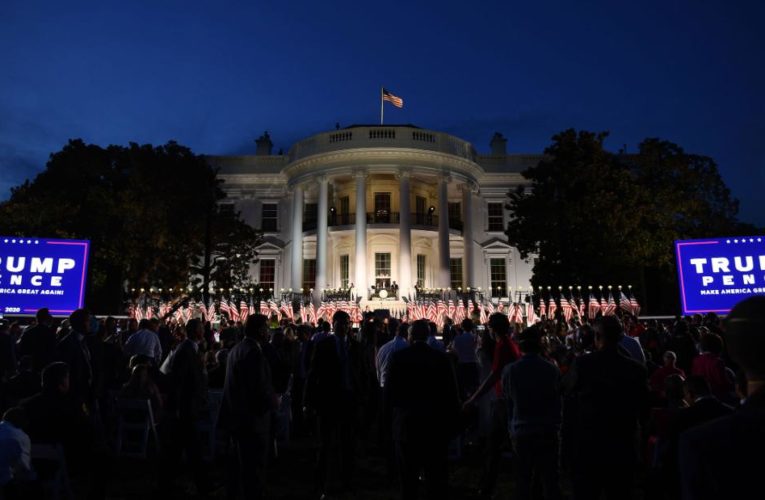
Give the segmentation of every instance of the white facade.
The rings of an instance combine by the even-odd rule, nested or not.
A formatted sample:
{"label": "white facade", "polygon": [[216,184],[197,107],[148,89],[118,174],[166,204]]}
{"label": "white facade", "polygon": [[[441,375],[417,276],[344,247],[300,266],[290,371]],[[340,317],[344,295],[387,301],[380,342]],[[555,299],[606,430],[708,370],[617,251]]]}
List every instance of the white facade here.
{"label": "white facade", "polygon": [[497,134],[491,141],[491,155],[478,155],[471,144],[451,135],[410,126],[355,126],[314,135],[295,144],[286,155],[272,155],[270,138],[260,137],[256,155],[209,157],[209,161],[220,169],[224,190],[248,223],[264,232],[264,239],[258,247],[259,261],[252,269],[253,280],[274,289],[314,289],[316,296],[323,289],[347,288],[351,283],[360,296],[372,286],[385,287],[396,280],[400,296],[412,296],[416,284],[421,288],[479,288],[501,298],[529,289],[533,262],[521,259],[517,250],[507,244],[503,230],[510,215],[504,208],[509,191],[524,183],[520,171],[539,162],[540,155],[506,155],[504,139]]}

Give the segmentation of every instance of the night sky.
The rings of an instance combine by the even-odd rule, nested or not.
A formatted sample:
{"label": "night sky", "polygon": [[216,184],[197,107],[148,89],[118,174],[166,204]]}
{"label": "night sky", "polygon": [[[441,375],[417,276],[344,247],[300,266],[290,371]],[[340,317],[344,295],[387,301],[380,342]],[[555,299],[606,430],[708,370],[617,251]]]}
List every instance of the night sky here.
{"label": "night sky", "polygon": [[741,200],[741,219],[765,226],[760,196],[765,184],[765,63],[765,1],[649,0],[630,2],[609,0],[545,1],[331,1],[142,1],[46,2],[6,0],[0,3],[0,200],[8,196],[8,189],[43,168],[49,154],[76,137],[101,145],[135,142],[161,144],[172,138],[203,154],[234,154],[254,152],[253,139],[268,129],[278,150],[310,134],[347,124],[379,122],[379,92],[382,85],[406,100],[403,111],[386,104],[386,123],[409,123],[458,135],[485,152],[494,130],[505,134],[510,152],[541,152],[553,134],[568,127],[610,131],[609,148],[634,150],[641,139],[656,136],[677,142],[688,151],[715,157],[732,192]]}

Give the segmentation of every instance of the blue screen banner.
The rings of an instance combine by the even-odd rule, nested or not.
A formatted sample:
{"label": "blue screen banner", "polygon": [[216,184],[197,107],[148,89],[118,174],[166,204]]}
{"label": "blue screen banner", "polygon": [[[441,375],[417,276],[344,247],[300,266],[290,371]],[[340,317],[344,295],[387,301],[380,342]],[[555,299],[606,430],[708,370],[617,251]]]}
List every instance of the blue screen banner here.
{"label": "blue screen banner", "polygon": [[86,240],[74,240],[10,237],[0,236],[0,314],[6,315],[21,314],[33,314],[40,308],[47,307],[54,316],[68,315],[76,309],[83,307],[90,242]]}
{"label": "blue screen banner", "polygon": [[713,238],[694,240],[677,240],[675,244],[682,310],[684,314],[691,314],[713,312],[720,314],[727,314],[739,302],[753,295],[765,294],[765,236],[737,237]]}

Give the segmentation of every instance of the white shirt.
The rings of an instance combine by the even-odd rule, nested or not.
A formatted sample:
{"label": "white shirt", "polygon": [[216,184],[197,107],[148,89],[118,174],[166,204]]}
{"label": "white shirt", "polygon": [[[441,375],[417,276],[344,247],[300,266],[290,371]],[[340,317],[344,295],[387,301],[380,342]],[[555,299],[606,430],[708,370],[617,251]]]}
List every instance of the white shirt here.
{"label": "white shirt", "polygon": [[14,478],[28,480],[34,479],[34,474],[31,468],[30,458],[31,454],[31,444],[30,439],[26,433],[6,421],[0,422],[0,486],[4,485]]}
{"label": "white shirt", "polygon": [[376,359],[377,371],[377,375],[380,387],[384,387],[390,367],[390,359],[393,353],[405,348],[408,346],[408,342],[403,337],[396,335],[394,338],[382,346],[378,351]]}
{"label": "white shirt", "polygon": [[145,329],[136,332],[130,336],[124,347],[125,353],[129,358],[135,355],[143,355],[154,359],[155,363],[159,363],[162,358],[162,351],[160,342],[157,334],[151,330]]}

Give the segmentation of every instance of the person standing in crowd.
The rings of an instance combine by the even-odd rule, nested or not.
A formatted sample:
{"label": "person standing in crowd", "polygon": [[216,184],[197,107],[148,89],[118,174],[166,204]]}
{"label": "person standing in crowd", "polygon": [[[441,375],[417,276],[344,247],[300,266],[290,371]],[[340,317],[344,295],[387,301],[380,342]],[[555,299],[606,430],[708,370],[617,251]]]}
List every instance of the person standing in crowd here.
{"label": "person standing in crowd", "polygon": [[574,499],[598,499],[602,491],[609,500],[629,498],[633,482],[637,455],[635,447],[638,422],[646,417],[648,389],[646,369],[638,362],[622,354],[619,348],[619,342],[623,334],[621,322],[614,315],[596,318],[594,328],[597,351],[576,358],[566,380],[567,392],[575,401],[573,428],[573,473]]}
{"label": "person standing in crowd", "polygon": [[169,393],[167,397],[167,406],[162,463],[164,469],[160,475],[161,482],[160,489],[169,494],[177,473],[176,468],[184,451],[198,491],[204,495],[212,488],[202,461],[201,440],[196,423],[206,403],[206,383],[202,358],[199,351],[204,332],[202,321],[195,318],[189,320],[186,325],[186,337],[171,354],[171,358],[163,365],[163,370],[168,379]]}
{"label": "person standing in crowd", "polygon": [[401,477],[401,499],[406,500],[417,498],[418,477],[422,469],[428,498],[434,500],[448,498],[448,448],[450,440],[457,431],[460,403],[455,374],[451,362],[446,354],[430,347],[426,344],[429,328],[427,320],[417,320],[411,325],[409,337],[411,345],[392,354],[388,378],[385,383],[386,414],[390,414],[396,451],[396,457]]}
{"label": "person standing in crowd", "polygon": [[734,386],[734,380],[728,375],[725,364],[721,358],[721,354],[723,350],[723,342],[721,336],[711,333],[706,333],[701,336],[700,341],[700,346],[701,354],[693,359],[691,374],[703,377],[709,384],[712,394],[719,399],[725,402],[729,401],[733,398]]}
{"label": "person standing in crowd", "polygon": [[13,375],[16,368],[16,349],[15,342],[10,332],[10,329],[8,324],[1,320],[0,321],[0,384]]}
{"label": "person standing in crowd", "polygon": [[503,371],[502,382],[503,391],[506,399],[512,406],[512,415],[509,422],[516,459],[516,480],[514,497],[531,500],[532,496],[532,481],[534,477],[540,477],[545,500],[560,499],[558,460],[559,455],[558,436],[561,420],[561,402],[560,371],[556,366],[542,357],[541,333],[537,327],[533,326],[523,331],[519,337],[520,350],[524,354],[520,359],[506,366]]}
{"label": "person standing in crowd", "polygon": [[366,385],[363,357],[360,344],[354,339],[350,338],[350,316],[345,311],[336,311],[333,317],[334,335],[330,335],[316,343],[306,383],[305,405],[317,413],[320,445],[316,470],[318,490],[322,495],[326,494],[331,467],[329,462],[330,450],[333,444],[338,444],[341,480],[344,489],[350,489],[353,476],[355,439],[359,410],[363,407],[364,397],[363,391]]}
{"label": "person standing in crowd", "polygon": [[628,335],[623,331],[619,341],[619,345],[628,355],[630,357],[644,366],[646,366],[646,357],[642,347],[638,338]]}
{"label": "person standing in crowd", "polygon": [[56,346],[57,342],[55,332],[53,328],[53,318],[47,308],[40,308],[36,314],[36,325],[28,328],[24,331],[18,343],[18,353],[20,357],[27,355],[32,356],[32,368],[39,374],[43,368],[55,360],[56,356]]}
{"label": "person standing in crowd", "polygon": [[22,408],[14,407],[4,413],[0,422],[0,498],[22,498],[22,494],[27,493],[24,488],[37,477],[31,466],[31,442],[29,436],[22,430],[25,426],[25,413]]}
{"label": "person standing in crowd", "polygon": [[437,326],[434,322],[430,322],[429,325],[430,330],[429,335],[427,339],[427,345],[441,352],[446,352],[446,350],[444,342],[436,338]]}
{"label": "person standing in crowd", "polygon": [[507,405],[502,388],[501,377],[504,367],[520,358],[520,351],[516,343],[509,337],[510,331],[510,324],[507,316],[500,313],[494,313],[489,318],[489,331],[494,336],[495,342],[494,354],[491,371],[476,391],[464,404],[464,408],[469,408],[482,396],[493,389],[495,397],[491,402],[491,430],[487,442],[486,462],[479,497],[488,499],[492,498],[498,475],[502,448],[507,441],[508,436],[507,427]]}
{"label": "person standing in crowd", "polygon": [[666,351],[663,356],[663,366],[657,369],[650,377],[650,389],[656,394],[664,396],[664,387],[666,378],[672,375],[678,375],[685,377],[684,371],[676,366],[677,357],[675,353],[671,351]]}
{"label": "person standing in crowd", "polygon": [[474,331],[474,325],[472,319],[466,318],[461,323],[461,332],[454,336],[449,349],[457,355],[457,361],[456,374],[461,398],[465,399],[470,396],[474,392],[478,385],[478,368],[476,352],[477,341]]}
{"label": "person standing in crowd", "polygon": [[129,358],[135,355],[140,355],[152,359],[155,366],[159,365],[162,360],[162,347],[157,332],[159,328],[159,321],[154,318],[152,319],[143,319],[139,322],[138,331],[131,335],[125,344],[124,349],[125,355]]}
{"label": "person standing in crowd", "polygon": [[232,348],[227,358],[224,394],[220,417],[220,425],[230,433],[234,443],[235,464],[227,468],[227,493],[229,498],[235,498],[241,489],[245,499],[259,499],[264,497],[264,475],[271,433],[271,414],[275,407],[274,390],[272,386],[270,365],[263,352],[263,347],[268,341],[268,317],[256,313],[246,319],[244,339]]}
{"label": "person standing in crowd", "polygon": [[84,406],[86,412],[91,413],[93,404],[93,383],[94,377],[91,353],[87,343],[87,336],[90,332],[90,313],[84,309],[78,309],[71,313],[69,320],[71,331],[60,340],[57,346],[57,356],[59,360],[65,362],[69,368],[70,393],[77,403]]}
{"label": "person standing in crowd", "polygon": [[389,369],[390,360],[394,353],[405,348],[409,345],[406,338],[408,333],[406,328],[399,328],[393,339],[384,344],[378,351],[376,357],[376,370],[378,383],[380,388],[384,388]]}
{"label": "person standing in crowd", "polygon": [[738,303],[724,321],[729,355],[739,365],[746,375],[747,397],[742,406],[734,413],[688,430],[680,435],[679,446],[679,461],[682,495],[684,499],[690,500],[759,498],[762,485],[761,479],[763,467],[762,451],[765,446],[765,355],[765,296],[755,296]]}

